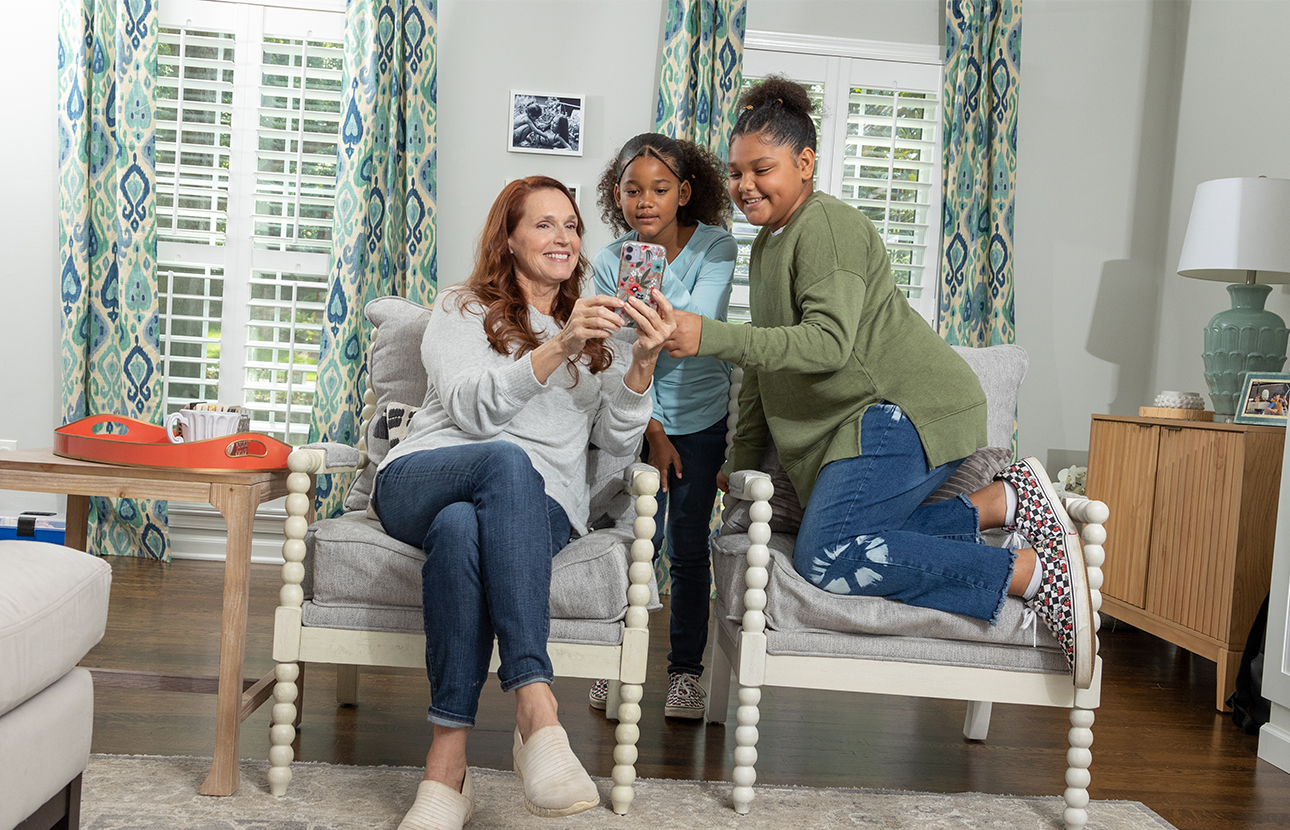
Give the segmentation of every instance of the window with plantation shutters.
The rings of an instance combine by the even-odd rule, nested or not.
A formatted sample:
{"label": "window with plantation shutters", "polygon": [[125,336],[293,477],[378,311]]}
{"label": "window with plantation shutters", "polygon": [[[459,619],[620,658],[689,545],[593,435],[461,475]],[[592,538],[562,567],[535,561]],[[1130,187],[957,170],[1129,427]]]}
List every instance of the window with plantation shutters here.
{"label": "window with plantation shutters", "polygon": [[274,1],[240,3],[170,0],[161,9],[162,28],[158,51],[157,164],[158,255],[162,313],[163,393],[167,413],[196,400],[242,405],[251,413],[251,428],[295,445],[307,441],[332,232],[343,58],[343,13],[279,7]]}
{"label": "window with plantation shutters", "polygon": [[[344,0],[166,0],[159,7],[157,114],[157,208],[163,395],[167,414],[197,400],[241,405],[251,413],[251,428],[297,446],[307,441],[329,264],[343,62]],[[180,558],[224,558],[224,522],[212,507],[171,501],[169,514],[173,555]],[[272,503],[260,508],[253,544],[253,561],[280,561],[280,507]]]}
{"label": "window with plantation shutters", "polygon": [[[820,105],[815,186],[864,212],[883,235],[896,282],[917,312],[935,326],[941,201],[940,111],[941,61],[938,47],[847,40],[749,31],[745,39],[744,87],[770,74],[783,74],[805,85]],[[747,266],[751,243],[758,230],[736,215],[733,231],[740,245],[729,319],[748,320]]]}

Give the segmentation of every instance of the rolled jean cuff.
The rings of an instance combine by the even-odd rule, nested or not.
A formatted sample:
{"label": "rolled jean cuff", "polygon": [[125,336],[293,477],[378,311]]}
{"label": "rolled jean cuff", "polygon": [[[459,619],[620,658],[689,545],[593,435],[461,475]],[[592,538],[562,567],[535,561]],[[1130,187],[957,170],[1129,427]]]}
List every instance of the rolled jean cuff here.
{"label": "rolled jean cuff", "polygon": [[996,607],[988,622],[992,626],[996,625],[1003,608],[1009,597],[1009,589],[1012,577],[1015,571],[1017,557],[1014,550],[1008,549],[1012,556],[1010,565],[1005,578],[1000,598]]}
{"label": "rolled jean cuff", "polygon": [[501,683],[501,688],[503,692],[509,692],[520,687],[534,683],[541,682],[550,685],[553,681],[553,675],[549,673],[541,671],[534,671],[516,678],[511,679]]}
{"label": "rolled jean cuff", "polygon": [[465,717],[452,713],[441,710],[437,710],[434,706],[430,706],[428,712],[427,720],[434,725],[441,726],[448,728],[473,728],[476,720],[472,717]]}

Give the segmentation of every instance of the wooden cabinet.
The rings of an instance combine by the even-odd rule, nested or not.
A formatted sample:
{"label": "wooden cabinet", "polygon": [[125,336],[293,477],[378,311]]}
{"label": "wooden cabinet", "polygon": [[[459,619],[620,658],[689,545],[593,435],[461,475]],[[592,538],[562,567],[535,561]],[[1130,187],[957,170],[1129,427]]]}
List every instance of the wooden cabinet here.
{"label": "wooden cabinet", "polygon": [[1216,707],[1222,709],[1233,688],[1237,667],[1253,619],[1269,587],[1285,432],[1284,428],[1094,415],[1092,420],[1087,485],[1088,497],[1105,502],[1110,509],[1104,569],[1103,612],[1217,663]]}

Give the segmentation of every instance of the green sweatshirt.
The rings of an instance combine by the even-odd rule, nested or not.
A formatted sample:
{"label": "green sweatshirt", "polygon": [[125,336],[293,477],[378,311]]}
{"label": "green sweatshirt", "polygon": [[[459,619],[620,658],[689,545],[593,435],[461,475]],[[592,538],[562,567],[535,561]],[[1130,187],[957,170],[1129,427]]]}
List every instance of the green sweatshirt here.
{"label": "green sweatshirt", "polygon": [[919,432],[930,469],[967,456],[986,443],[986,401],[978,379],[963,359],[912,309],[891,276],[888,256],[877,228],[858,210],[818,190],[805,201],[778,235],[762,228],[752,247],[749,282],[752,326],[703,319],[699,351],[745,367],[738,428],[726,472],[758,468],[770,434],[802,504],[806,505],[819,472],[826,463],[861,455],[860,420],[869,406],[885,400],[900,406]]}

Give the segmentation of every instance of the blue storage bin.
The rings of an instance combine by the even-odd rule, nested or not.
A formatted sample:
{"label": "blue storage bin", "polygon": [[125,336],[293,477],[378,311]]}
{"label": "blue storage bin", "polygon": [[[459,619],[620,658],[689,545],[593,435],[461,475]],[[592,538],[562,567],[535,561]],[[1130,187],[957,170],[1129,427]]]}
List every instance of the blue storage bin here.
{"label": "blue storage bin", "polygon": [[26,512],[17,516],[0,516],[0,539],[25,539],[53,543],[61,545],[65,543],[65,518],[56,514],[48,513]]}

